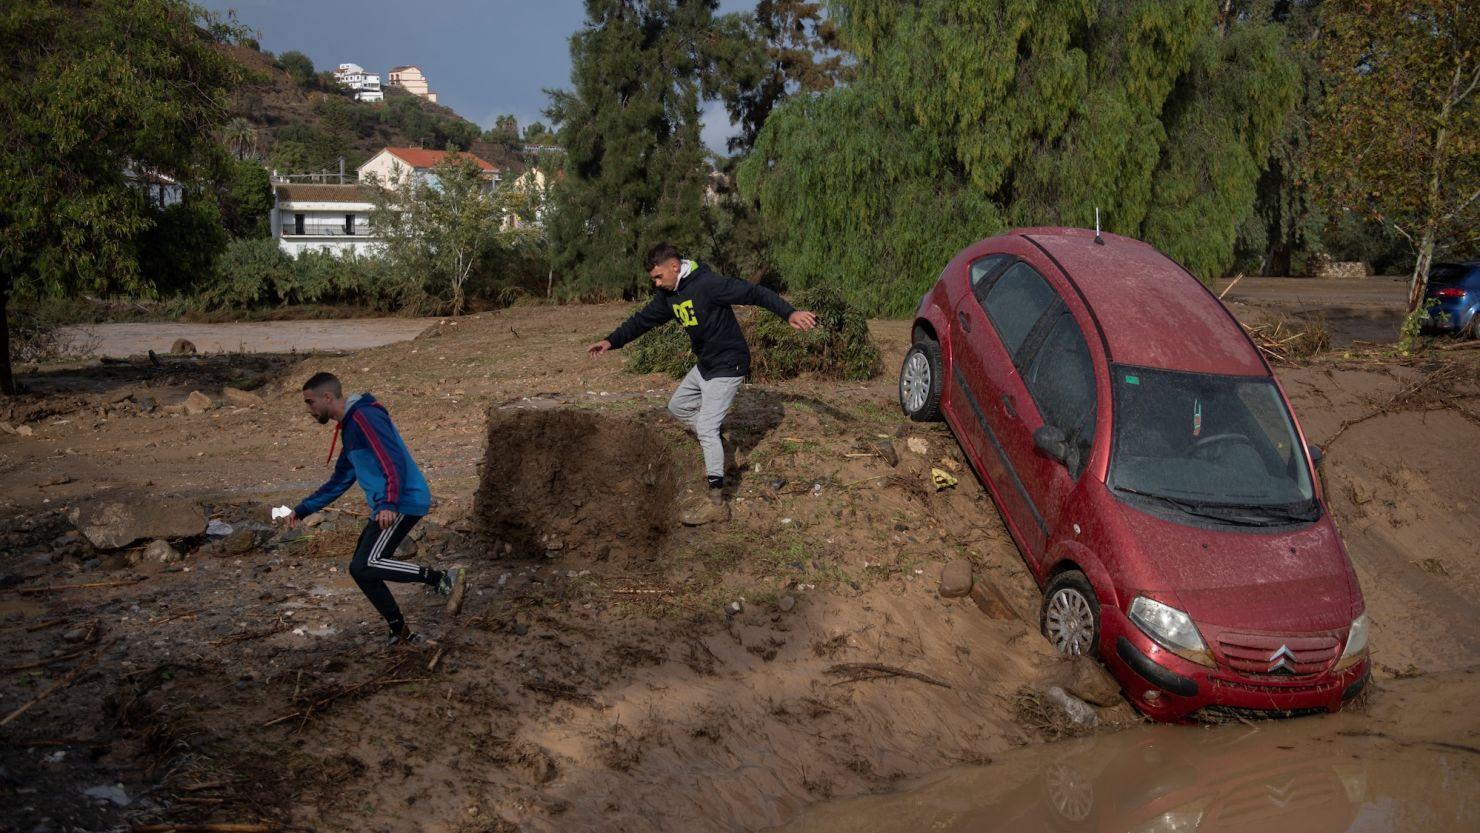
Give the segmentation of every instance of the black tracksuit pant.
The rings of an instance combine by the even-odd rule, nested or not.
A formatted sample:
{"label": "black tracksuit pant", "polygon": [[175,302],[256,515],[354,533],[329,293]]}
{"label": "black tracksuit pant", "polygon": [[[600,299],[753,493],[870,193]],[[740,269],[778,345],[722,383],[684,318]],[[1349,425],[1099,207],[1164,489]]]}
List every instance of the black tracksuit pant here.
{"label": "black tracksuit pant", "polygon": [[404,617],[385,582],[410,582],[436,585],[441,579],[441,571],[389,558],[422,516],[397,514],[394,521],[389,527],[382,529],[372,516],[361,535],[349,568],[350,575],[375,608],[386,620],[393,632],[399,632],[404,625]]}

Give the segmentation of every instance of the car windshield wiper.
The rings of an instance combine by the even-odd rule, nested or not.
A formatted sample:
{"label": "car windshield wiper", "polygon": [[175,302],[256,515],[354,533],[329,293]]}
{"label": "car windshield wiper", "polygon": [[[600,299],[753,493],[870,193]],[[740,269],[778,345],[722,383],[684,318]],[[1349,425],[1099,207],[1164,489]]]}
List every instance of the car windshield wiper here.
{"label": "car windshield wiper", "polygon": [[1315,521],[1319,516],[1319,508],[1312,500],[1308,503],[1294,504],[1225,503],[1203,504],[1203,508],[1212,509],[1225,509],[1257,513],[1275,519],[1302,522]]}
{"label": "car windshield wiper", "polygon": [[1258,504],[1244,504],[1212,503],[1187,500],[1117,485],[1116,490],[1160,502],[1187,514],[1233,524],[1252,526],[1275,526],[1296,520],[1307,521],[1315,518],[1306,516],[1298,516],[1284,507]]}

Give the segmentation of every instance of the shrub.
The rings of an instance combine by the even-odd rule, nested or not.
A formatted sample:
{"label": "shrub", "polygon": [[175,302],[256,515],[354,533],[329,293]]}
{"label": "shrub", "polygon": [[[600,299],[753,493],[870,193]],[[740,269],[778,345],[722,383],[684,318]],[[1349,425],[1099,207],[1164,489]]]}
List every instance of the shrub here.
{"label": "shrub", "polygon": [[[834,289],[819,287],[799,292],[795,298],[798,308],[812,311],[818,318],[818,328],[806,333],[796,332],[786,322],[768,312],[749,310],[740,314],[741,326],[751,347],[752,359],[752,377],[755,381],[770,382],[796,378],[806,375],[816,378],[859,380],[871,378],[878,373],[880,357],[868,331],[866,317]],[[626,368],[633,373],[663,373],[679,379],[695,364],[688,338],[682,327],[665,324],[641,337],[625,348],[631,354]]]}
{"label": "shrub", "polygon": [[280,287],[292,285],[293,277],[293,260],[281,250],[274,239],[259,239],[236,240],[229,243],[217,263],[214,278],[199,293],[200,300],[207,308],[245,308],[269,299]]}

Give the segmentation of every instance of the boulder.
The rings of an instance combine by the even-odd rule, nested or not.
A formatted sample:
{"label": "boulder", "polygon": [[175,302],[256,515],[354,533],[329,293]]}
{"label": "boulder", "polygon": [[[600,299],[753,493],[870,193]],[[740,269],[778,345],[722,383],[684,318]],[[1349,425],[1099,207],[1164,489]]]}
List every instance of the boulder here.
{"label": "boulder", "polygon": [[209,410],[215,406],[214,400],[199,391],[192,391],[182,404],[185,415],[194,416]]}
{"label": "boulder", "polygon": [[229,404],[239,407],[256,407],[264,404],[262,397],[254,393],[236,388],[226,386],[223,390],[223,396]]}
{"label": "boulder", "polygon": [[971,591],[973,584],[972,568],[970,562],[963,559],[955,559],[943,566],[939,587],[939,594],[945,598],[958,598],[967,596]]}
{"label": "boulder", "polygon": [[179,338],[173,342],[170,352],[173,354],[194,354],[198,352],[196,346],[189,339]]}
{"label": "boulder", "polygon": [[1076,697],[1093,705],[1102,707],[1115,705],[1122,702],[1120,686],[1102,665],[1091,658],[1081,656],[1073,658],[1065,675],[1063,688]]}
{"label": "boulder", "polygon": [[125,547],[137,541],[156,538],[175,539],[200,535],[206,529],[206,518],[200,506],[190,500],[141,498],[132,500],[103,499],[87,502],[74,511],[73,524],[96,548],[115,549]]}
{"label": "boulder", "polygon": [[154,539],[144,550],[142,558],[147,561],[164,564],[181,560],[181,554],[171,546],[169,542],[163,539]]}

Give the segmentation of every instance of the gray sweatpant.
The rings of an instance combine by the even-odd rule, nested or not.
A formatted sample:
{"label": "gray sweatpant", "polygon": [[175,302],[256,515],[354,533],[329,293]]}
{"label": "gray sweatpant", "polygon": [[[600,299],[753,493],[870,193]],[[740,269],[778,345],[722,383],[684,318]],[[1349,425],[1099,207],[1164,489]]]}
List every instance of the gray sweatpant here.
{"label": "gray sweatpant", "polygon": [[721,479],[724,475],[724,452],[720,434],[721,426],[732,404],[744,377],[721,377],[705,380],[696,366],[688,372],[670,398],[668,406],[671,413],[696,434],[703,453],[707,477]]}

